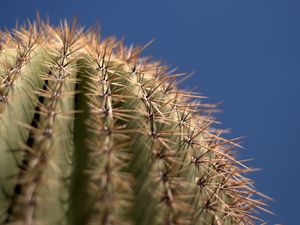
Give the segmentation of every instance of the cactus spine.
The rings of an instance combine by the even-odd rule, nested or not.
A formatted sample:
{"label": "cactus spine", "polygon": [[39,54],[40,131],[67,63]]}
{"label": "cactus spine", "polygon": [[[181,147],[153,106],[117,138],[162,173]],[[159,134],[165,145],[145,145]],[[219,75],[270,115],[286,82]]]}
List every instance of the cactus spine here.
{"label": "cactus spine", "polygon": [[177,89],[176,79],[183,75],[170,73],[167,67],[148,58],[138,57],[143,48],[136,47],[126,48],[121,41],[117,41],[113,38],[100,39],[95,31],[84,31],[80,28],[63,23],[58,27],[53,27],[46,23],[41,22],[16,29],[13,33],[1,32],[0,73],[0,210],[0,224],[41,225],[70,224],[133,225],[178,225],[201,224],[207,225],[234,224],[253,224],[261,219],[255,214],[257,209],[264,210],[265,203],[252,195],[264,197],[253,188],[251,180],[241,175],[252,170],[236,159],[232,150],[237,145],[234,140],[226,140],[221,137],[222,131],[213,128],[214,118],[210,115],[215,106],[201,103],[201,97],[194,93]]}

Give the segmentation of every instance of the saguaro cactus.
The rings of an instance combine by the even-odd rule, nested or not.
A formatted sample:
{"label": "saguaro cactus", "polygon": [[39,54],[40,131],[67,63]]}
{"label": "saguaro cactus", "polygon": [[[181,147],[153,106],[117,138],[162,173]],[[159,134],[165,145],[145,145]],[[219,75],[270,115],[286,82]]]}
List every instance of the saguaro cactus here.
{"label": "saguaro cactus", "polygon": [[183,75],[170,72],[167,67],[152,59],[139,56],[143,48],[139,47],[126,48],[121,41],[117,41],[113,38],[101,39],[95,30],[84,31],[80,27],[63,23],[57,27],[52,27],[48,23],[40,22],[18,28],[11,32],[5,31],[1,32],[0,69],[0,219],[2,224],[30,225],[85,224],[118,225],[190,225],[252,224],[260,220],[256,213],[258,208],[264,210],[264,196],[255,190],[250,179],[245,178],[242,173],[253,171],[236,158],[232,149],[238,145],[235,140],[226,140],[221,136],[222,130],[213,128],[215,119],[210,115],[216,107],[212,104],[204,104],[200,96],[188,91],[179,90],[176,85],[177,78]]}

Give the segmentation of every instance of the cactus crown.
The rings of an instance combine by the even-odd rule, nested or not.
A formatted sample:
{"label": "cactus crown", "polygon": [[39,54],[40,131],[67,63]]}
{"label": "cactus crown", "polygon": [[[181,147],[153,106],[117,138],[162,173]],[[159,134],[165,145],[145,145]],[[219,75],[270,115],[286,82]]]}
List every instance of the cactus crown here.
{"label": "cactus crown", "polygon": [[[202,103],[202,97],[193,92],[177,89],[176,79],[184,75],[175,73],[160,63],[149,58],[139,56],[144,47],[125,47],[122,42],[110,37],[102,40],[94,29],[86,31],[77,26],[64,23],[57,27],[50,26],[49,23],[38,21],[10,32],[2,31],[0,39],[0,206],[0,223],[24,225],[88,224],[117,225],[160,225],[190,225],[253,224],[258,220],[257,209],[264,210],[264,196],[255,190],[250,179],[245,178],[242,174],[253,170],[235,158],[235,149],[238,139],[226,140],[221,136],[222,130],[213,128],[214,120],[211,114],[215,109],[215,105]],[[261,200],[252,196],[261,196]]]}

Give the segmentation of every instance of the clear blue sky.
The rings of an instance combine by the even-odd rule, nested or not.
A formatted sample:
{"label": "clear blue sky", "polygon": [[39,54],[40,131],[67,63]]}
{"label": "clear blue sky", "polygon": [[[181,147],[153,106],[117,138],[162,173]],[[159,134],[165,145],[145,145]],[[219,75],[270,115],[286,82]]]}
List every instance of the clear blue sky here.
{"label": "clear blue sky", "polygon": [[255,158],[249,165],[264,169],[251,175],[256,181],[256,185],[259,190],[275,199],[270,205],[270,209],[275,212],[276,216],[263,216],[271,224],[280,223],[292,225],[299,225],[300,181],[299,169],[300,150],[299,146],[300,134],[300,12],[300,2],[296,0],[193,0],[105,0],[75,0],[71,1],[45,0],[35,0],[1,1],[0,12],[0,27],[14,28],[16,20],[23,21],[28,17],[34,20],[36,9],[44,17],[49,15],[53,23],[57,23],[60,18],[71,18],[77,15],[80,25],[91,26],[100,21],[104,35],[126,36],[126,43],[145,44],[155,36],[156,41],[146,50],[146,54],[150,54],[185,72],[197,71],[194,76],[181,86],[186,87],[199,86],[198,91],[209,97],[209,102],[225,102],[219,107],[223,112],[215,116],[223,122],[222,127],[232,129],[231,137],[246,136],[243,144],[247,148],[240,153],[242,158]]}

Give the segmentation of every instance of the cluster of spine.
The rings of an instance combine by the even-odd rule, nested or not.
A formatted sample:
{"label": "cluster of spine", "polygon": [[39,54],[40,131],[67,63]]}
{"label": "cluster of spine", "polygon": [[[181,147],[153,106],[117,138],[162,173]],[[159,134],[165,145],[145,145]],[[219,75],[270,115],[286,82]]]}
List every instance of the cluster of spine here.
{"label": "cluster of spine", "polygon": [[266,197],[254,190],[251,180],[244,177],[243,173],[253,171],[236,159],[233,148],[237,147],[236,140],[226,140],[221,137],[222,131],[213,128],[215,121],[211,114],[215,109],[215,105],[201,103],[203,97],[191,92],[177,89],[176,79],[184,75],[174,73],[165,66],[148,58],[139,57],[143,47],[125,48],[123,43],[112,38],[101,40],[95,30],[85,31],[75,26],[70,27],[66,23],[54,28],[48,24],[40,22],[27,28],[23,27],[13,33],[5,32],[1,33],[0,72],[0,199],[0,224],[40,225],[64,224],[139,225],[186,225],[199,224],[210,225],[233,224],[253,224],[257,221],[261,221],[257,215],[257,210],[264,210],[265,203],[254,196]]}

